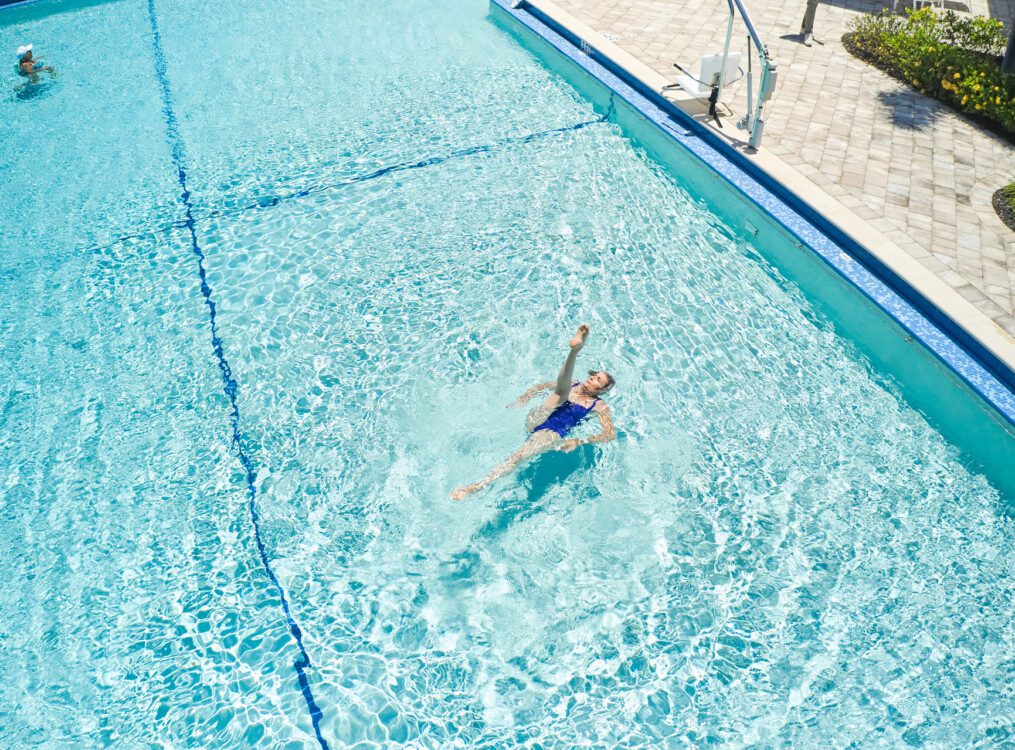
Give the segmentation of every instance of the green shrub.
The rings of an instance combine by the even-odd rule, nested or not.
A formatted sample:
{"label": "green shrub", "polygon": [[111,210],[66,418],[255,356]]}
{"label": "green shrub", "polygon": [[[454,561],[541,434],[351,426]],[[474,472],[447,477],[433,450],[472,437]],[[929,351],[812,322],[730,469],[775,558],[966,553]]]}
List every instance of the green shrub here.
{"label": "green shrub", "polygon": [[1002,197],[1006,200],[1011,211],[1015,214],[1015,183],[1012,183],[1001,189]]}
{"label": "green shrub", "polygon": [[1012,183],[995,191],[992,201],[992,204],[1000,219],[1013,231],[1015,231],[1015,183]]}
{"label": "green shrub", "polygon": [[1001,73],[1000,60],[1006,41],[1002,22],[983,17],[960,18],[951,12],[939,14],[928,8],[910,12],[905,18],[885,11],[878,15],[858,17],[846,41],[861,57],[865,57],[904,81],[963,112],[997,125],[1010,136],[1015,136],[1015,76]]}

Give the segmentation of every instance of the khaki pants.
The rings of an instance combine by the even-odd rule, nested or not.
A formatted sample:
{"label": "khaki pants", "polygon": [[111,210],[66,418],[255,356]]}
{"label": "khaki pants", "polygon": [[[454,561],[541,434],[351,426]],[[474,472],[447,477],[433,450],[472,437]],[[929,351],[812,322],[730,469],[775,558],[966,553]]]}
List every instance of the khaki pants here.
{"label": "khaki pants", "polygon": [[801,35],[804,36],[809,34],[813,34],[813,29],[818,0],[807,0],[806,9],[801,28]]}

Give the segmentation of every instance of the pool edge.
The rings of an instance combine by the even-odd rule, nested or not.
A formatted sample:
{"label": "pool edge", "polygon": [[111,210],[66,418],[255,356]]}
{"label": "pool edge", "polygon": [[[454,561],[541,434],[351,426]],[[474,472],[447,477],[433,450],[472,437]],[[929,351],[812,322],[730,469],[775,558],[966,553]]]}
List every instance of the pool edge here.
{"label": "pool edge", "polygon": [[[515,9],[511,0],[489,0],[495,6],[564,55],[646,118],[676,145],[691,153],[725,180],[745,198],[758,206],[797,240],[880,309],[927,350],[1006,422],[1010,433],[1015,426],[1015,346],[1009,345],[996,324],[926,270],[911,282],[835,221],[850,210],[827,196],[835,205],[831,217],[823,214],[755,160],[774,162],[785,171],[796,171],[772,155],[746,156],[719,136],[610,56],[608,52],[661,81],[662,77],[606,39],[586,40],[594,32],[548,0],[524,1]],[[974,313],[953,318],[916,287],[927,287],[927,281],[936,282],[933,298],[952,296]],[[1012,352],[997,353],[977,336],[984,333],[983,320],[993,327],[1001,345]],[[868,236],[881,234],[857,216]],[[912,265],[918,261],[904,256]],[[560,19],[575,27],[569,29]]]}

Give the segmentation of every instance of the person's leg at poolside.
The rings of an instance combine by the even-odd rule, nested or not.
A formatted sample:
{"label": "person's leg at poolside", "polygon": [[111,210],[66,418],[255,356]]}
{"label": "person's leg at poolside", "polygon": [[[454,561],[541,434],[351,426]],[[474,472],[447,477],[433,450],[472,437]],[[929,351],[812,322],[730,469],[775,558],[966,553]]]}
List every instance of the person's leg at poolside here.
{"label": "person's leg at poolside", "polygon": [[456,489],[451,495],[452,499],[459,500],[463,499],[467,496],[484,488],[494,481],[514,470],[521,462],[550,449],[562,440],[557,434],[549,430],[540,430],[529,437],[522,447],[495,468],[482,479],[472,484]]}
{"label": "person's leg at poolside", "polygon": [[806,45],[810,46],[810,42],[813,36],[813,30],[818,0],[807,0],[806,8],[801,27],[800,35]]}

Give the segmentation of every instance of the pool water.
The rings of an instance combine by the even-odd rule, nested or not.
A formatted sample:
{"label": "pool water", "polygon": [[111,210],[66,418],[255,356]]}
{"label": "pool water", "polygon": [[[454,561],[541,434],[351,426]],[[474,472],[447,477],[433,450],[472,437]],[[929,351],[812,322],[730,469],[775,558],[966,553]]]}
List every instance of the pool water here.
{"label": "pool water", "polygon": [[[898,378],[875,364],[755,241],[733,228],[737,205],[720,206],[694,186],[705,178],[662,167],[618,122],[623,104],[585,98],[477,0],[307,2],[147,0],[86,4],[46,1],[0,12],[0,51],[30,41],[60,73],[27,96],[12,68],[0,77],[0,169],[0,465],[0,747],[545,747],[1003,747],[1013,741],[1013,528],[1010,496],[906,399]],[[447,499],[452,488],[480,477],[523,441],[524,412],[504,408],[531,384],[553,377],[577,322],[593,328],[579,367],[608,367],[619,383],[609,399],[621,437],[613,444],[547,455],[463,504]]]}

